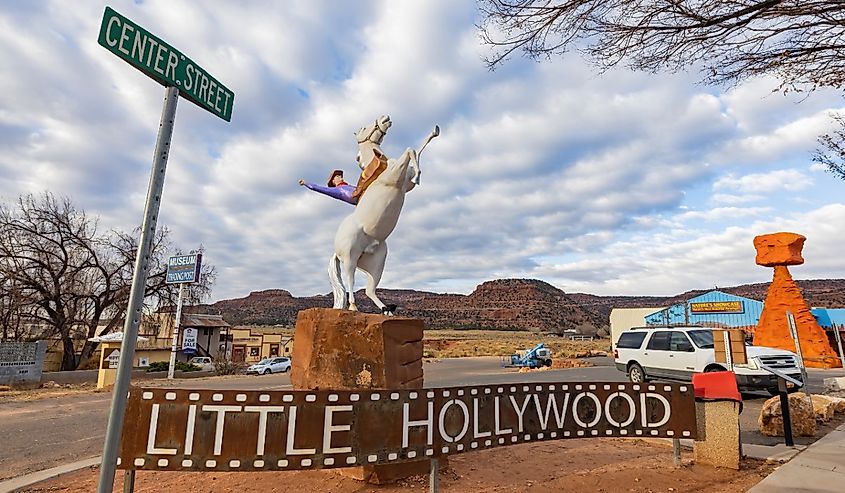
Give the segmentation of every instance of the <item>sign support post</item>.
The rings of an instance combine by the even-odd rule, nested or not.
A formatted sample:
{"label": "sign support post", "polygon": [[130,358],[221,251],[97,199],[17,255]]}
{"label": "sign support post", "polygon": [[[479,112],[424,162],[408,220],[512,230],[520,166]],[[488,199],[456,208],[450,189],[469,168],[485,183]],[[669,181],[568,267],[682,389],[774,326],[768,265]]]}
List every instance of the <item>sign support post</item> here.
{"label": "sign support post", "polygon": [[[807,382],[807,373],[803,358],[795,321],[794,317],[791,311],[786,311],[788,326],[795,345],[797,358],[805,388],[806,390]],[[807,389],[806,393],[809,397],[809,392]]]}
{"label": "sign support post", "polygon": [[431,493],[439,493],[439,461],[436,457],[430,460],[429,491]]}
{"label": "sign support post", "polygon": [[842,363],[843,370],[845,370],[845,352],[843,352],[843,348],[840,331],[839,327],[835,324],[833,324],[833,328],[834,334],[838,347],[839,351],[840,359]]}
{"label": "sign support post", "polygon": [[168,379],[173,379],[174,377],[178,340],[181,322],[181,316],[183,301],[183,294],[185,283],[179,283],[179,289],[177,307],[176,311],[170,358],[168,370]]}
{"label": "sign support post", "polygon": [[123,424],[129,393],[129,386],[148,273],[155,234],[178,99],[180,95],[227,122],[231,120],[234,93],[179,51],[106,5],[104,12],[97,43],[166,88],[161,120],[156,143],[143,220],[125,320],[121,356],[117,371],[105,440],[97,492],[104,493],[112,491]]}
{"label": "sign support post", "polygon": [[105,440],[97,492],[107,493],[112,491],[123,422],[127,401],[136,341],[141,318],[150,258],[155,235],[174,123],[179,92],[176,87],[166,87],[160,126],[157,138],[143,221],[138,246],[124,327],[124,333],[116,380],[114,387]]}

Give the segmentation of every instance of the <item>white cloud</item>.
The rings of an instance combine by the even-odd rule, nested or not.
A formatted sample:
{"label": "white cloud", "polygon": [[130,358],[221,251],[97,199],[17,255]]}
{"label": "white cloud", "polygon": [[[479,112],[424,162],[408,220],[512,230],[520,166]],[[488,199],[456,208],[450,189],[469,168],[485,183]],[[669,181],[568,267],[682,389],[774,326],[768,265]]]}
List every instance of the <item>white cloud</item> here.
{"label": "white cloud", "polygon": [[717,179],[713,186],[713,190],[730,190],[747,194],[769,194],[784,191],[798,191],[807,189],[813,185],[813,179],[808,175],[797,169],[783,169],[762,173],[755,173],[738,176],[733,173],[729,173]]}

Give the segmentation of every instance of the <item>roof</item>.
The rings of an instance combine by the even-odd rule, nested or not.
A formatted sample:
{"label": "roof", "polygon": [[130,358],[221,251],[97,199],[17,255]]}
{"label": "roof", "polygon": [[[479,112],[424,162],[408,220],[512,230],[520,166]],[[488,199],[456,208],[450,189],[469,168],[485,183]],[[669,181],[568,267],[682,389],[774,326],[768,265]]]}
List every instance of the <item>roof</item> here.
{"label": "roof", "polygon": [[[88,340],[92,342],[122,342],[124,333],[121,331],[89,338]],[[138,341],[147,341],[148,339],[139,335],[137,338]]]}
{"label": "roof", "polygon": [[203,327],[207,328],[230,327],[228,323],[223,320],[221,315],[201,314],[182,314],[182,319],[180,325],[184,327]]}

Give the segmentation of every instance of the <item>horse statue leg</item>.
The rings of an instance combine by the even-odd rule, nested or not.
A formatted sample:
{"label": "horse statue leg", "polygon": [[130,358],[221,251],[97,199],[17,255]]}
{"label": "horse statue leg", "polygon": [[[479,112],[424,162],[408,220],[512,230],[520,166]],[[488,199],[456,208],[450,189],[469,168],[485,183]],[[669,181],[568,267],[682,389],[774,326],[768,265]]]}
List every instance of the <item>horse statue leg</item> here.
{"label": "horse statue leg", "polygon": [[364,272],[367,276],[366,294],[377,306],[385,315],[392,315],[396,309],[396,305],[387,305],[377,296],[376,289],[379,283],[383,273],[387,252],[387,247],[386,242],[379,242],[371,252],[364,253],[359,260],[358,264],[358,268]]}
{"label": "horse statue leg", "polygon": [[348,297],[348,309],[351,311],[358,311],[354,296],[354,286],[356,266],[360,253],[357,258],[349,258],[341,259],[342,266],[341,269],[343,276],[346,280],[345,284],[347,292],[346,293]]}
{"label": "horse statue leg", "polygon": [[331,258],[328,267],[328,272],[329,278],[332,288],[334,300],[333,305],[333,309],[341,309],[345,308],[346,298],[346,291],[341,276],[341,265],[339,257],[335,254]]}

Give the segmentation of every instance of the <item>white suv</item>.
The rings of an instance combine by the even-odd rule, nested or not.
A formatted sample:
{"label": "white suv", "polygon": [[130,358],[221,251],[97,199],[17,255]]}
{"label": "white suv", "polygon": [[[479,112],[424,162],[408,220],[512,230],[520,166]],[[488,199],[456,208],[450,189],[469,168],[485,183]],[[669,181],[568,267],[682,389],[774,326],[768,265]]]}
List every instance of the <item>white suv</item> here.
{"label": "white suv", "polygon": [[[646,327],[629,329],[621,334],[614,351],[615,364],[618,370],[626,372],[632,382],[644,382],[650,379],[661,379],[691,381],[693,373],[727,370],[724,365],[716,362],[712,333],[711,329],[700,327]],[[761,364],[774,368],[798,380],[802,379],[795,353],[775,348],[747,346],[748,363],[743,365],[735,364],[734,369],[740,390],[767,390],[773,394],[777,394],[777,379],[773,374],[761,368]]]}

